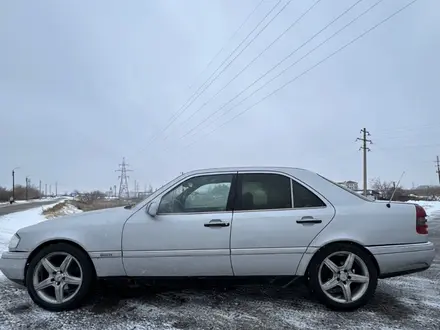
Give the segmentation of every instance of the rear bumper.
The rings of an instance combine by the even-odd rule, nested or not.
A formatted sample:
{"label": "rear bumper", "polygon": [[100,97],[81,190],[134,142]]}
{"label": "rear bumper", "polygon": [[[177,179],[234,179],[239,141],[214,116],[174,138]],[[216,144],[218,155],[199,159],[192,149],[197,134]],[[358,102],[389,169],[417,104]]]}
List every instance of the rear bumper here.
{"label": "rear bumper", "polygon": [[387,278],[422,271],[428,269],[431,265],[435,257],[435,248],[433,242],[427,242],[425,243],[379,246],[366,247],[374,256],[378,262],[380,273],[380,278]]}
{"label": "rear bumper", "polygon": [[24,284],[24,272],[29,254],[30,253],[24,252],[4,252],[0,259],[0,271],[10,280],[20,284]]}

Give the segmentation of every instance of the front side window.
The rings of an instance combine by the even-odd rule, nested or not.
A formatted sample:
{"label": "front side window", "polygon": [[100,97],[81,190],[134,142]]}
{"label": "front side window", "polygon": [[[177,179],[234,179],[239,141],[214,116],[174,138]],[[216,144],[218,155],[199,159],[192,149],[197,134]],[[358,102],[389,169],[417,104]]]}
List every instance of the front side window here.
{"label": "front side window", "polygon": [[164,195],[161,200],[158,212],[160,214],[187,213],[202,212],[217,212],[226,211],[233,177],[233,174],[222,174],[218,175],[210,175],[193,177],[187,180]]}
{"label": "front side window", "polygon": [[283,175],[267,173],[256,173],[254,174],[243,174],[239,175],[238,184],[238,194],[236,200],[235,210],[259,210],[282,209],[292,208],[292,199],[290,183],[290,179]]}

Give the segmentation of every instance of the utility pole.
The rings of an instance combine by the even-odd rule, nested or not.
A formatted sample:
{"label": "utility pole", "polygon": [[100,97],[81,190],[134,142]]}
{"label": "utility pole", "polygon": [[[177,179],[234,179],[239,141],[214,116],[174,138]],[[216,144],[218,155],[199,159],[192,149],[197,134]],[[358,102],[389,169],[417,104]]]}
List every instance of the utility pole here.
{"label": "utility pole", "polygon": [[15,167],[12,171],[12,200],[15,201],[15,170],[19,169],[19,167]]}
{"label": "utility pole", "polygon": [[438,155],[436,158],[436,165],[437,169],[436,172],[438,175],[439,185],[440,183],[440,160]]}
{"label": "utility pole", "polygon": [[47,184],[45,184],[45,194],[44,194],[46,198],[47,196]]}
{"label": "utility pole", "polygon": [[372,144],[371,140],[367,139],[367,136],[370,136],[370,133],[365,129],[367,128],[363,128],[360,132],[363,136],[361,138],[357,138],[356,141],[362,141],[362,144],[359,150],[363,150],[363,192],[364,196],[367,196],[367,152],[371,151],[371,149],[367,147],[367,143]]}
{"label": "utility pole", "polygon": [[116,185],[112,186],[114,187],[113,193],[114,191],[114,197],[117,197],[116,193],[117,189],[116,190]]}
{"label": "utility pole", "polygon": [[57,190],[58,192],[57,187],[57,181],[55,184],[55,195],[58,196]]}
{"label": "utility pole", "polygon": [[440,160],[438,155],[436,158],[435,164],[436,162],[436,172],[438,175],[439,185],[440,183]]}
{"label": "utility pole", "polygon": [[25,194],[25,199],[28,200],[28,189],[30,184],[30,180],[28,176],[26,176],[25,181],[26,179]]}
{"label": "utility pole", "polygon": [[39,181],[39,196],[40,200],[42,196],[42,183],[40,179]]}
{"label": "utility pole", "polygon": [[119,198],[124,198],[124,197],[128,199],[130,198],[129,192],[128,179],[129,177],[126,172],[133,171],[126,168],[130,165],[125,162],[125,158],[124,156],[121,164],[119,164],[119,169],[115,170],[115,172],[121,172],[121,175],[118,176],[118,179],[120,179],[119,194]]}

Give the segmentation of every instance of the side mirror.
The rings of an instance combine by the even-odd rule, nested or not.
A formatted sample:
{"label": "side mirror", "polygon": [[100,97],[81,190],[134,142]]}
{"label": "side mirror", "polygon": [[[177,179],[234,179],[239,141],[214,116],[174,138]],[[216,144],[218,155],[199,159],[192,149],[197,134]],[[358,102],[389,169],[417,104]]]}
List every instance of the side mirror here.
{"label": "side mirror", "polygon": [[146,209],[147,214],[151,216],[151,217],[155,217],[157,214],[159,206],[159,203],[153,201],[153,202],[149,204],[149,205]]}

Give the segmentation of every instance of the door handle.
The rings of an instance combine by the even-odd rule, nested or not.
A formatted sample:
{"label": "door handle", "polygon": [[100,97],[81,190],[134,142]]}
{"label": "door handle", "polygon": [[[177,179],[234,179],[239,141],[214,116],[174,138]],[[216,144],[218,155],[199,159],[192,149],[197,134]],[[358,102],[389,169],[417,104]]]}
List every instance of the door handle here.
{"label": "door handle", "polygon": [[210,221],[209,222],[204,224],[205,227],[226,227],[230,226],[230,224],[229,222],[225,222],[219,219],[214,219]]}
{"label": "door handle", "polygon": [[299,224],[317,224],[322,223],[322,220],[316,219],[311,216],[303,216],[301,219],[296,221]]}

